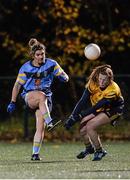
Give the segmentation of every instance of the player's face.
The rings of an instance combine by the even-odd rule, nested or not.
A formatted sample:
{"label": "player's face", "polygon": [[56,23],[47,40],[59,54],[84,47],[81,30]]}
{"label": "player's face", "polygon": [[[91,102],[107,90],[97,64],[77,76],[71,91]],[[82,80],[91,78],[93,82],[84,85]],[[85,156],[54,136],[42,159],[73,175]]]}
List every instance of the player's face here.
{"label": "player's face", "polygon": [[99,74],[99,79],[98,80],[100,89],[101,88],[105,88],[109,85],[110,81],[108,76],[107,75]]}
{"label": "player's face", "polygon": [[45,51],[43,50],[37,50],[34,55],[34,61],[36,65],[40,65],[45,62]]}

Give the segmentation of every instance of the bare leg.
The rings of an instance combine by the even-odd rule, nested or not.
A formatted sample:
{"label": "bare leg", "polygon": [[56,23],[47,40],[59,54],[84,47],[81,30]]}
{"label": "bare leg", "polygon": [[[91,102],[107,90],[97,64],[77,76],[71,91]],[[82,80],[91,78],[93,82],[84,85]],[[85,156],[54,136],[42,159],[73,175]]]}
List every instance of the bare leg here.
{"label": "bare leg", "polygon": [[80,126],[80,134],[84,142],[85,146],[85,150],[80,152],[77,156],[78,159],[82,159],[86,157],[88,155],[94,153],[94,148],[92,144],[91,140],[88,135],[87,132],[86,128],[86,124],[94,117],[96,116],[92,114],[89,115],[82,119]]}
{"label": "bare leg", "polygon": [[33,109],[38,108],[40,110],[43,117],[41,117],[45,120],[46,124],[49,124],[52,120],[51,116],[50,115],[49,109],[47,103],[47,98],[43,92],[35,91],[37,92],[29,92],[27,97],[27,101],[30,108]]}
{"label": "bare leg", "polygon": [[89,121],[96,116],[92,114],[89,115],[83,118],[80,124],[80,134],[84,142],[85,146],[87,146],[91,144],[92,144],[91,140],[88,135],[87,132],[86,125],[88,122]]}
{"label": "bare leg", "polygon": [[36,114],[35,112],[36,116],[36,131],[34,136],[33,145],[33,154],[39,154],[40,148],[41,145],[44,137],[44,131],[45,127],[44,129],[44,123],[42,115],[40,111],[41,110],[36,110]]}
{"label": "bare leg", "polygon": [[110,122],[110,120],[108,116],[104,113],[101,113],[99,114],[88,122],[86,126],[86,128],[88,135],[93,143],[96,149],[98,149],[102,148],[102,145],[100,139],[96,130],[97,130],[97,128],[103,125],[111,123]]}

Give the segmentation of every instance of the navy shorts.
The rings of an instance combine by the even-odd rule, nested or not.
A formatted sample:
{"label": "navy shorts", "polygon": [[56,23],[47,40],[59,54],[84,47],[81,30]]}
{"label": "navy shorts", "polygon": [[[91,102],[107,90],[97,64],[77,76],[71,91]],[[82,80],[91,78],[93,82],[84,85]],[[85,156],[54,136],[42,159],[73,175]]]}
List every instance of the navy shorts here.
{"label": "navy shorts", "polygon": [[[98,112],[92,113],[96,116],[101,113],[103,112],[104,113],[109,117],[112,125],[113,125],[113,122],[118,120],[122,115],[123,113],[124,105],[123,105],[116,107],[109,110],[106,110]],[[85,125],[86,127],[87,122],[84,122],[80,124],[80,129],[82,129]]]}
{"label": "navy shorts", "polygon": [[118,119],[123,113],[124,105],[121,106],[117,107],[116,107],[112,109],[103,111],[110,119],[112,121]]}

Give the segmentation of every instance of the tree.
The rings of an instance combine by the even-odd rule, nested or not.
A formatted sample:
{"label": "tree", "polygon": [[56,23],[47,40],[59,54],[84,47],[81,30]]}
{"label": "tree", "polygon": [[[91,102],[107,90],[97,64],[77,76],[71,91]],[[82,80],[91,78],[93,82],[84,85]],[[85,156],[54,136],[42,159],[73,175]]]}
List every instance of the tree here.
{"label": "tree", "polygon": [[[82,76],[91,70],[91,66],[99,64],[104,62],[108,54],[122,53],[126,53],[130,46],[129,38],[130,34],[129,15],[127,16],[129,13],[129,1],[127,0],[127,5],[120,0],[119,1],[97,0],[88,1],[86,0],[57,0],[45,1],[39,0],[35,1],[25,0],[21,1],[13,0],[12,1],[6,0],[1,0],[0,5],[0,19],[1,27],[0,31],[1,43],[1,55],[4,63],[8,61],[8,73],[13,74],[17,72],[17,68],[25,61],[28,56],[26,47],[28,42],[31,37],[35,37],[41,41],[46,45],[47,49],[48,56],[51,57],[57,58],[60,62],[67,70],[72,75],[78,75]],[[86,60],[84,56],[84,48],[87,44],[92,42],[97,43],[101,47],[102,51],[102,61],[97,61],[92,63]],[[3,74],[2,70],[0,74]],[[114,61],[116,60],[112,60],[111,63]],[[6,57],[4,55],[6,52]],[[3,63],[3,67],[5,64]]]}

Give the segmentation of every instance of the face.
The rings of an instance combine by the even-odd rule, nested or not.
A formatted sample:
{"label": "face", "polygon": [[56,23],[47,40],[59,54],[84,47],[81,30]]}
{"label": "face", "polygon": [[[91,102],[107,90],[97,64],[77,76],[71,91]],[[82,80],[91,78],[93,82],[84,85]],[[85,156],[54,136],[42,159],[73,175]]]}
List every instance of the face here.
{"label": "face", "polygon": [[37,50],[34,55],[34,60],[33,61],[36,66],[40,66],[41,64],[45,62],[45,51],[43,50]]}
{"label": "face", "polygon": [[109,85],[110,81],[108,76],[107,75],[99,74],[99,79],[98,80],[100,89],[101,88],[105,88]]}

